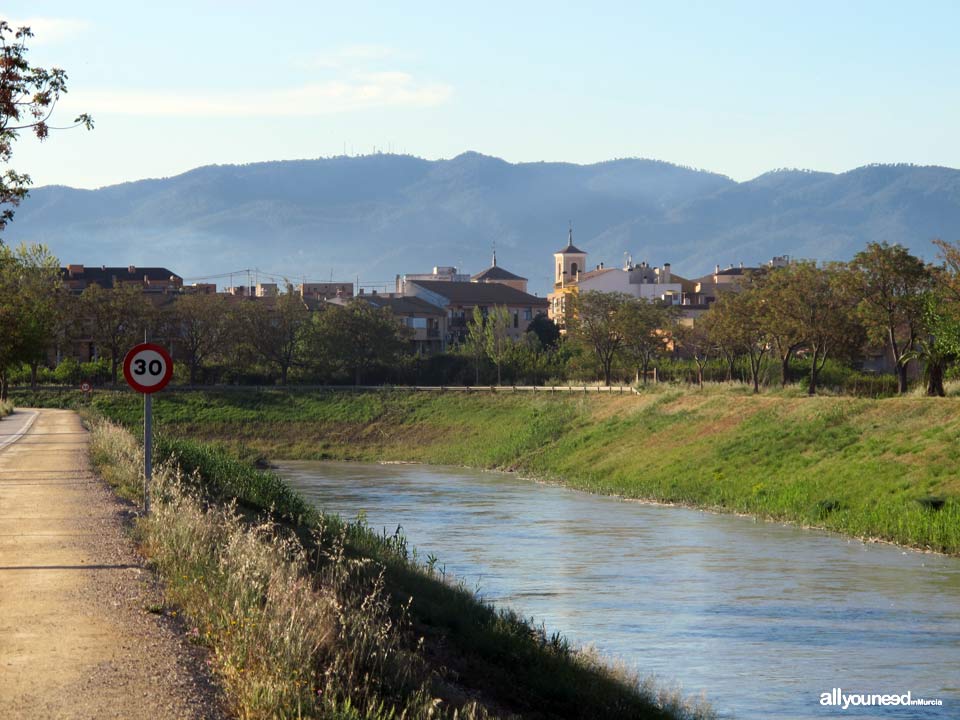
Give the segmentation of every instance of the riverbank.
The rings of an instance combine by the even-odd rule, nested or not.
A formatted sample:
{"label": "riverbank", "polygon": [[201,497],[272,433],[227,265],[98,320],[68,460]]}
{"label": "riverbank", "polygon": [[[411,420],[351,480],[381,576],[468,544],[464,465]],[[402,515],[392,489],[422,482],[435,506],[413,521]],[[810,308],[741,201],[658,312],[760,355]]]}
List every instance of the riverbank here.
{"label": "riverbank", "polygon": [[[501,718],[625,718],[673,720],[714,717],[708,706],[686,703],[678,694],[664,691],[567,644],[559,635],[550,636],[508,611],[498,611],[478,601],[467,589],[452,586],[409,554],[403,536],[378,536],[363,524],[350,524],[316,513],[272,473],[259,472],[227,451],[194,441],[169,439],[157,444],[157,472],[152,515],[138,524],[141,543],[162,577],[168,598],[190,618],[196,641],[211,648],[215,669],[238,716],[253,718],[288,717],[385,720],[398,717],[474,720]],[[100,471],[123,496],[139,495],[142,457],[138,443],[129,431],[93,416],[93,456]]]}
{"label": "riverbank", "polygon": [[[874,400],[842,397],[754,396],[724,386],[699,392],[662,386],[639,396],[464,395],[392,391],[355,393],[277,391],[169,393],[154,404],[160,433],[220,443],[249,459],[321,459],[419,462],[512,470],[592,492],[741,513],[952,554],[960,553],[960,478],[952,470],[960,459],[960,399],[912,397]],[[127,393],[103,393],[91,402],[107,415],[132,425],[139,421],[140,400]]]}

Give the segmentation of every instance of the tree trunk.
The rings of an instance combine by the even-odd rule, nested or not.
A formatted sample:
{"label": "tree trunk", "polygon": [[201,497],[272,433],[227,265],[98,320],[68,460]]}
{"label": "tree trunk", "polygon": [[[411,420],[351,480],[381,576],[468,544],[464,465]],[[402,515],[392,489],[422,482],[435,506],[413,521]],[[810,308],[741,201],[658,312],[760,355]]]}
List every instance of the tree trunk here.
{"label": "tree trunk", "polygon": [[610,387],[611,381],[611,371],[612,359],[603,363],[603,368],[605,385]]}
{"label": "tree trunk", "polygon": [[289,369],[288,365],[284,364],[281,367],[281,385],[286,387],[287,383],[288,369]]}
{"label": "tree trunk", "polygon": [[945,397],[944,378],[944,368],[942,362],[930,362],[927,367],[928,377],[927,389],[926,394],[932,397]]}
{"label": "tree trunk", "polygon": [[735,367],[736,358],[732,355],[727,357],[727,378],[726,378],[728,382],[733,382],[733,378]]}
{"label": "tree trunk", "polygon": [[698,386],[701,390],[703,387],[703,364],[697,362],[698,372]]}
{"label": "tree trunk", "polygon": [[898,394],[903,394],[907,392],[906,364],[902,364],[898,345],[893,327],[888,327],[888,336],[890,344],[892,358],[897,376],[898,382]]}
{"label": "tree trunk", "polygon": [[5,369],[0,372],[0,401],[6,401],[8,398],[8,390],[7,373]]}
{"label": "tree trunk", "polygon": [[501,376],[501,364],[498,360],[497,365],[497,384],[498,386],[502,385]]}
{"label": "tree trunk", "polygon": [[195,360],[191,360],[190,365],[190,385],[197,385],[197,369],[198,364]]}
{"label": "tree trunk", "polygon": [[789,362],[793,351],[789,351],[781,357],[781,388],[785,388],[788,381],[789,369]]}
{"label": "tree trunk", "polygon": [[113,352],[111,355],[111,370],[112,384],[116,385],[118,381],[118,360],[117,353]]}
{"label": "tree trunk", "polygon": [[906,362],[897,364],[898,393],[902,395],[908,392],[908,380],[907,378],[908,364]]}
{"label": "tree trunk", "polygon": [[760,362],[758,359],[755,363],[751,358],[751,369],[753,384],[753,390],[754,394],[759,394],[759,370]]}
{"label": "tree trunk", "polygon": [[808,396],[814,396],[816,393],[817,380],[818,372],[817,363],[819,352],[815,350],[812,357],[810,379],[808,389]]}
{"label": "tree trunk", "polygon": [[38,370],[39,361],[33,361],[28,365],[30,366],[31,380],[31,389],[36,390],[37,386],[37,382]]}

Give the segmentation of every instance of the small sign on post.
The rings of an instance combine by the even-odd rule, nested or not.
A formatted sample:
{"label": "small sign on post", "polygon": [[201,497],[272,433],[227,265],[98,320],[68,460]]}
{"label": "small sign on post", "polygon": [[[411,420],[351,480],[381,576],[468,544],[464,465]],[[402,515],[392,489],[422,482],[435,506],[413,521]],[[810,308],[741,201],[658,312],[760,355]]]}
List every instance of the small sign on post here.
{"label": "small sign on post", "polygon": [[173,360],[165,348],[151,343],[142,343],[131,349],[124,358],[123,367],[124,377],[131,388],[144,395],[144,513],[149,515],[150,505],[150,483],[152,476],[152,394],[161,390],[170,382],[173,374]]}

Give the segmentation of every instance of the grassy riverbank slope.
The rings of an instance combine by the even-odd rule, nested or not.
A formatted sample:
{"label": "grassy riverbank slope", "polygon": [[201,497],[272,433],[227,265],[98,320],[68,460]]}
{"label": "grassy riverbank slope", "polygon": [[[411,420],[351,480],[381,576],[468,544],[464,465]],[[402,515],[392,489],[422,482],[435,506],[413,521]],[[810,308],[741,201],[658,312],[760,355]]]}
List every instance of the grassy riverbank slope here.
{"label": "grassy riverbank slope", "polygon": [[[301,459],[398,460],[515,470],[589,491],[746,513],[957,554],[960,550],[960,400],[913,397],[877,400],[836,397],[754,396],[726,387],[700,391],[662,387],[645,395],[572,396],[557,394],[383,392],[221,391],[162,394],[154,403],[159,433],[222,443],[250,458]],[[130,393],[104,393],[92,402],[109,416],[131,425],[139,423],[141,402]]]}
{"label": "grassy riverbank slope", "polygon": [[[150,610],[183,614],[193,641],[211,648],[210,663],[223,686],[233,715],[245,718],[316,718],[320,720],[398,720],[405,717],[444,720],[573,720],[577,718],[656,720],[707,720],[716,716],[704,702],[686,702],[677,691],[666,690],[565,641],[506,610],[493,609],[410,554],[403,536],[379,536],[362,522],[348,523],[319,513],[286,487],[275,474],[256,470],[226,451],[193,440],[166,439],[158,444],[151,513],[134,526],[142,548],[163,581],[168,607]],[[99,472],[122,496],[141,503],[143,451],[133,434],[91,413],[91,457]]]}

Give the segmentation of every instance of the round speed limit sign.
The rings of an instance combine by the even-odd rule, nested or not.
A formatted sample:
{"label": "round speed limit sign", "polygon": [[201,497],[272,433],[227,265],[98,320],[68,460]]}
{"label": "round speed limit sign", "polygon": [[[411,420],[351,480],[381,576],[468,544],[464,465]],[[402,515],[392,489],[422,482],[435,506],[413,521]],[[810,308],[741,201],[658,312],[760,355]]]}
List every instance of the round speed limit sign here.
{"label": "round speed limit sign", "polygon": [[129,351],[125,357],[123,365],[123,374],[128,384],[139,393],[150,394],[162,389],[169,383],[173,373],[173,364],[172,359],[166,349],[158,345],[150,343],[144,343],[136,346]]}

